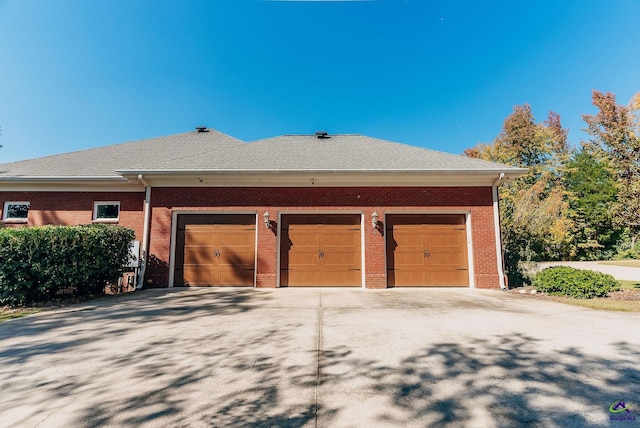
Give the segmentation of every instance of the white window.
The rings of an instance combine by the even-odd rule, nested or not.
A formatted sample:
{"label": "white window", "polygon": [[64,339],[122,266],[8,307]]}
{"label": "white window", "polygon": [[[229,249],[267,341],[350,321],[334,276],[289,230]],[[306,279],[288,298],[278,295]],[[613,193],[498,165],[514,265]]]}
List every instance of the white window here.
{"label": "white window", "polygon": [[27,220],[30,203],[23,201],[18,202],[14,201],[10,201],[4,203],[3,217],[2,217],[4,221],[26,222]]}
{"label": "white window", "polygon": [[120,202],[118,201],[95,201],[94,204],[93,220],[96,222],[116,222],[119,220]]}

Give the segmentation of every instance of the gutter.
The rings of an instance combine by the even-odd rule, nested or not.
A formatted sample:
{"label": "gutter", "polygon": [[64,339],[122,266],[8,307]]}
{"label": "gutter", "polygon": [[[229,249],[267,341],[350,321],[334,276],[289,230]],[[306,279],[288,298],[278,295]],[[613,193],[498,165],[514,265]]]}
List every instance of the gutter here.
{"label": "gutter", "polygon": [[149,242],[149,234],[151,210],[150,206],[151,196],[151,187],[142,174],[138,175],[138,179],[145,187],[144,217],[143,228],[143,232],[141,254],[141,264],[138,281],[137,289],[141,289],[144,285],[144,278],[146,271]]}
{"label": "gutter", "polygon": [[505,178],[505,173],[501,172],[498,177],[493,183],[492,188],[494,220],[494,228],[496,248],[497,264],[499,279],[499,284],[501,289],[505,290],[507,289],[506,278],[504,270],[504,263],[502,245],[501,226],[500,222],[499,201],[498,186]]}
{"label": "gutter", "polygon": [[[181,169],[177,170],[163,169],[135,170],[116,170],[115,172],[123,176],[139,175],[143,174],[148,176],[155,175],[173,176],[205,174],[206,175],[213,175],[236,174],[240,173],[247,174],[296,174],[329,173],[334,174],[339,173],[356,174],[397,173],[420,174],[460,174],[464,175],[483,174],[494,174],[500,170],[494,169],[473,169],[465,168],[453,169],[449,168],[431,169],[405,169],[401,168],[391,169],[319,169],[315,168],[301,169],[251,169],[240,168],[236,169]],[[526,169],[513,167],[506,172],[518,176],[528,171]],[[499,174],[506,174],[504,171]]]}

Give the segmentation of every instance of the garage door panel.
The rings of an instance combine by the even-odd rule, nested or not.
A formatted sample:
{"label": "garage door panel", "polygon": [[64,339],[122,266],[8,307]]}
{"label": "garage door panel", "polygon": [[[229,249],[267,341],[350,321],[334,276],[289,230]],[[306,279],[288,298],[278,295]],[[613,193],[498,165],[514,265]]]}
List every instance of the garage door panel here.
{"label": "garage door panel", "polygon": [[184,271],[184,284],[188,286],[246,286],[248,282],[253,282],[253,270],[245,270],[239,269],[231,272],[199,266],[195,267],[189,266],[185,266]]}
{"label": "garage door panel", "polygon": [[212,246],[200,246],[196,247],[190,246],[185,248],[184,259],[184,265],[197,264],[211,264],[215,262],[214,255],[214,251]]}
{"label": "garage door panel", "polygon": [[288,230],[282,231],[286,233],[290,243],[291,247],[299,248],[304,247],[311,247],[315,248],[319,245],[320,233],[320,229],[316,227],[310,227],[304,226],[299,228],[295,228],[291,225]]}
{"label": "garage door panel", "polygon": [[189,243],[186,245],[216,245],[218,242],[218,236],[215,234],[216,228],[210,225],[187,225],[185,228],[185,241]]}
{"label": "garage door panel", "polygon": [[280,286],[352,286],[361,284],[361,248],[360,215],[311,215],[282,215],[281,264]]}
{"label": "garage door panel", "polygon": [[324,248],[333,247],[338,248],[342,247],[347,248],[353,248],[359,245],[360,239],[359,231],[357,234],[352,233],[346,234],[348,233],[338,234],[334,233],[330,234],[324,233],[322,240]]}
{"label": "garage door panel", "polygon": [[343,252],[326,252],[324,256],[320,259],[321,261],[321,265],[325,267],[325,270],[330,267],[344,267],[357,268],[360,264],[360,254],[357,255],[352,252],[341,251]]}
{"label": "garage door panel", "polygon": [[399,285],[408,286],[424,286],[426,282],[425,277],[425,273],[421,271],[400,271],[396,270],[391,272],[388,277],[390,283],[389,285],[395,286]]}
{"label": "garage door panel", "polygon": [[233,251],[229,249],[222,249],[218,251],[220,255],[214,259],[215,263],[220,266],[236,266],[244,268],[251,268],[254,263],[254,255],[253,251],[248,250],[242,251]]}
{"label": "garage door panel", "polygon": [[395,246],[408,247],[418,247],[423,248],[425,244],[424,241],[424,237],[419,233],[417,231],[412,233],[395,233],[395,230],[393,234]]}
{"label": "garage door panel", "polygon": [[247,231],[242,231],[239,233],[233,234],[228,231],[224,233],[219,235],[219,245],[222,247],[240,248],[241,247],[249,248],[254,246],[255,238],[253,231],[249,231],[250,233],[246,233]]}
{"label": "garage door panel", "polygon": [[429,282],[435,285],[448,286],[468,286],[468,270],[452,271],[446,270],[448,271],[435,271],[429,272]]}
{"label": "garage door panel", "polygon": [[417,267],[415,266],[423,267],[425,263],[425,258],[423,252],[401,252],[397,254],[396,260],[394,265],[396,269],[404,267]]}
{"label": "garage door panel", "polygon": [[320,258],[318,254],[315,250],[311,252],[304,252],[298,251],[299,252],[290,251],[288,259],[289,261],[288,266],[294,265],[299,268],[306,266],[318,266],[320,263]]}
{"label": "garage door panel", "polygon": [[254,270],[251,268],[237,268],[230,271],[229,270],[221,271],[219,272],[218,281],[218,285],[227,286],[245,286],[253,283],[254,274]]}
{"label": "garage door panel", "polygon": [[460,236],[459,234],[438,232],[429,235],[425,246],[428,248],[429,246],[434,247],[445,247],[460,248],[464,244],[466,240],[466,236]]}
{"label": "garage door panel", "polygon": [[175,279],[178,285],[195,286],[211,285],[218,286],[250,286],[254,285],[255,251],[255,215],[220,215],[187,214],[178,216],[178,224]]}
{"label": "garage door panel", "polygon": [[[317,271],[293,271],[289,270],[286,278],[288,279],[287,284],[299,286],[318,286],[322,285],[321,276],[321,272]],[[281,280],[286,279],[281,276]]]}
{"label": "garage door panel", "polygon": [[442,268],[446,266],[453,268],[465,267],[467,262],[466,263],[465,255],[459,252],[447,251],[439,251],[441,252],[431,253],[428,259],[428,263],[430,267],[437,268]]}
{"label": "garage door panel", "polygon": [[412,214],[414,215],[390,215],[387,219],[387,250],[388,284],[392,286],[469,286],[465,216],[460,214],[448,215]]}
{"label": "garage door panel", "polygon": [[195,265],[188,265],[184,267],[183,273],[185,285],[191,286],[206,285],[212,285],[218,282],[218,271],[209,268],[205,266]]}
{"label": "garage door panel", "polygon": [[361,273],[359,269],[357,270],[333,271],[325,272],[323,280],[323,286],[340,286],[358,284],[361,280]]}

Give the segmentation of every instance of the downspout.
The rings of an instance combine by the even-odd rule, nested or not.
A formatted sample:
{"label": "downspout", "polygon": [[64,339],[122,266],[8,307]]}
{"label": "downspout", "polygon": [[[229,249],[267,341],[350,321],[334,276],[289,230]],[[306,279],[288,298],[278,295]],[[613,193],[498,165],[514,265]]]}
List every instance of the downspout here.
{"label": "downspout", "polygon": [[145,187],[144,217],[143,227],[143,231],[140,266],[137,289],[141,289],[144,284],[144,278],[146,270],[149,241],[149,234],[151,210],[150,206],[151,194],[151,187],[147,181],[144,178],[142,174],[138,175],[138,179]]}
{"label": "downspout", "polygon": [[494,223],[494,227],[496,247],[497,264],[499,279],[499,284],[501,289],[506,290],[507,286],[505,280],[504,263],[502,247],[501,226],[500,222],[499,201],[498,187],[501,181],[505,179],[505,175],[502,171],[494,182],[492,187],[493,199]]}

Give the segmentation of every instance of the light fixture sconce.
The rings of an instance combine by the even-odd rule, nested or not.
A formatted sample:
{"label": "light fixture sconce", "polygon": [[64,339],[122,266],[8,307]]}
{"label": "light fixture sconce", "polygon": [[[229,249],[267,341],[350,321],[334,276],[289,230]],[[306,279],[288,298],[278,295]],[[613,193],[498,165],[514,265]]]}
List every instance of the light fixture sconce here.
{"label": "light fixture sconce", "polygon": [[269,229],[271,228],[270,221],[270,216],[268,211],[264,213],[263,217],[266,228]]}
{"label": "light fixture sconce", "polygon": [[371,215],[372,226],[374,230],[374,233],[378,228],[378,213],[374,211]]}

